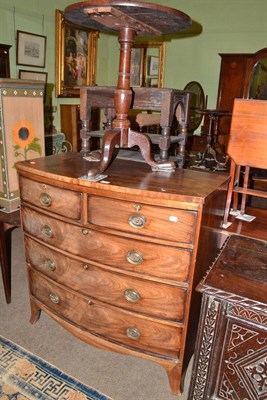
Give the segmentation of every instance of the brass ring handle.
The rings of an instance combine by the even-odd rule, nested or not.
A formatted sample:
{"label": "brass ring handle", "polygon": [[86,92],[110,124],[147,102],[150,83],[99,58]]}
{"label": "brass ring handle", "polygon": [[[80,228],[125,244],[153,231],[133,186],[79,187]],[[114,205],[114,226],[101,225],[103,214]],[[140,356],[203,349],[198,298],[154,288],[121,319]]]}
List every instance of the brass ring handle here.
{"label": "brass ring handle", "polygon": [[47,225],[44,225],[41,230],[42,234],[48,238],[52,238],[53,236],[53,232],[51,228]]}
{"label": "brass ring handle", "polygon": [[126,291],[125,289],[124,295],[125,299],[130,302],[133,303],[134,303],[138,302],[141,298],[141,296],[139,292],[133,289],[127,289]]}
{"label": "brass ring handle", "polygon": [[39,200],[42,205],[47,207],[51,205],[52,203],[52,199],[50,195],[46,193],[41,193],[39,197]]}
{"label": "brass ring handle", "polygon": [[129,225],[135,228],[137,228],[139,229],[144,227],[146,223],[146,220],[144,216],[137,214],[132,214],[128,219],[128,221]]}
{"label": "brass ring handle", "polygon": [[52,260],[48,259],[46,259],[44,263],[46,269],[51,270],[49,271],[54,271],[56,268],[55,264]]}
{"label": "brass ring handle", "polygon": [[126,258],[128,262],[132,264],[137,265],[144,261],[142,254],[140,252],[133,250],[129,250],[127,253]]}
{"label": "brass ring handle", "polygon": [[50,293],[49,296],[49,298],[53,303],[58,304],[60,300],[58,296],[54,294]]}
{"label": "brass ring handle", "polygon": [[141,335],[140,331],[136,328],[135,328],[130,327],[126,329],[126,334],[130,339],[137,340],[141,337]]}

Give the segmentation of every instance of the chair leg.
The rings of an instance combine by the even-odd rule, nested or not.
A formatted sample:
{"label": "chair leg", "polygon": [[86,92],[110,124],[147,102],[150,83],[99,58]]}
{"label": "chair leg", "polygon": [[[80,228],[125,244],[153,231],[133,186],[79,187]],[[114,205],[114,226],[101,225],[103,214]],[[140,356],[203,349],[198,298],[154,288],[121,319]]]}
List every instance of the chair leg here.
{"label": "chair leg", "polygon": [[[241,166],[237,165],[236,164],[234,179],[234,186],[239,186],[240,176],[241,170]],[[237,192],[233,192],[232,197],[233,195],[233,199],[232,206],[233,211],[237,211],[238,207],[238,194]]]}
{"label": "chair leg", "polygon": [[[245,167],[245,172],[243,184],[243,188],[246,189],[248,188],[249,183],[249,179],[250,167],[248,166]],[[241,208],[240,210],[241,214],[244,214],[245,212],[247,196],[246,194],[242,194]]]}
{"label": "chair leg", "polygon": [[225,210],[223,223],[223,227],[226,227],[228,223],[228,220],[230,209],[232,197],[234,187],[236,171],[236,165],[233,160],[231,160],[230,175],[230,180],[227,195]]}

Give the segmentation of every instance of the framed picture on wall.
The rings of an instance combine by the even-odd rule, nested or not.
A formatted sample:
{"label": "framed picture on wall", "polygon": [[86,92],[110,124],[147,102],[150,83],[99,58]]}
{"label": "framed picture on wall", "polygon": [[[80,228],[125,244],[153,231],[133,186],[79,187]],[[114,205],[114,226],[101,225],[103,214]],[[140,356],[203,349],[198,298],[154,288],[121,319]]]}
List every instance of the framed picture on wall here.
{"label": "framed picture on wall", "polygon": [[155,76],[158,75],[159,71],[159,57],[154,56],[150,56],[149,65],[149,75]]}
{"label": "framed picture on wall", "polygon": [[94,86],[96,83],[96,70],[97,48],[99,32],[77,26],[65,21],[63,13],[59,10],[56,10],[56,97],[79,97],[79,86]]}
{"label": "framed picture on wall", "polygon": [[43,81],[46,85],[47,81],[47,72],[43,72],[26,70],[19,70],[19,79],[36,80]]}
{"label": "framed picture on wall", "polygon": [[45,36],[33,34],[28,32],[17,31],[17,36],[16,57],[17,65],[23,65],[28,66],[39,67],[44,68],[46,60],[46,38]]}

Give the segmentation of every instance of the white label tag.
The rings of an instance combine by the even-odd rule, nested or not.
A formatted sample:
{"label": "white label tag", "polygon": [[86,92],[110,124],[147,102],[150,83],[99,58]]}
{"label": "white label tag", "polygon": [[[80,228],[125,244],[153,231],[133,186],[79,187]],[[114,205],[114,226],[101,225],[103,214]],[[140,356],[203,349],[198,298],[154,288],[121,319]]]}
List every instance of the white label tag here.
{"label": "white label tag", "polygon": [[169,219],[170,222],[178,222],[178,217],[176,216],[170,216]]}

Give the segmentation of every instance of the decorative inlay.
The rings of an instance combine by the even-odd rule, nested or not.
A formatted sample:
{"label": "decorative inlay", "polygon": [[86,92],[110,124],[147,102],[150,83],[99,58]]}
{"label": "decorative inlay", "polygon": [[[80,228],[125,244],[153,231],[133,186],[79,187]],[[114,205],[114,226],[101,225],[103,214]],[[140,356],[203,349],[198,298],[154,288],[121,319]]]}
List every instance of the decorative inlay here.
{"label": "decorative inlay", "polygon": [[204,399],[204,391],[206,382],[210,356],[213,342],[216,322],[216,319],[219,306],[218,302],[214,301],[213,297],[208,297],[208,306],[205,319],[203,334],[203,339],[200,350],[197,370],[196,381],[194,389],[194,400],[199,400]]}
{"label": "decorative inlay", "polygon": [[257,360],[257,362],[252,364],[245,367],[245,370],[247,374],[250,378],[256,391],[259,396],[266,395],[267,395],[267,354],[266,356],[261,358],[262,359]]}
{"label": "decorative inlay", "polygon": [[[222,380],[221,386],[219,391],[219,395],[220,395],[222,399],[231,400],[240,400],[240,398],[237,394],[228,378],[227,378],[226,374],[224,374]],[[241,399],[244,400],[250,400],[248,399]]]}
{"label": "decorative inlay", "polygon": [[267,314],[264,313],[267,312],[267,308],[263,309],[262,309],[258,306],[256,310],[256,307],[251,308],[253,309],[244,306],[244,301],[243,303],[237,304],[234,305],[230,304],[228,310],[229,315],[235,315],[247,320],[256,322],[257,323],[267,326]]}
{"label": "decorative inlay", "polygon": [[228,348],[228,350],[232,350],[236,347],[240,345],[254,337],[258,335],[258,333],[249,329],[233,324],[232,326],[229,343]]}

